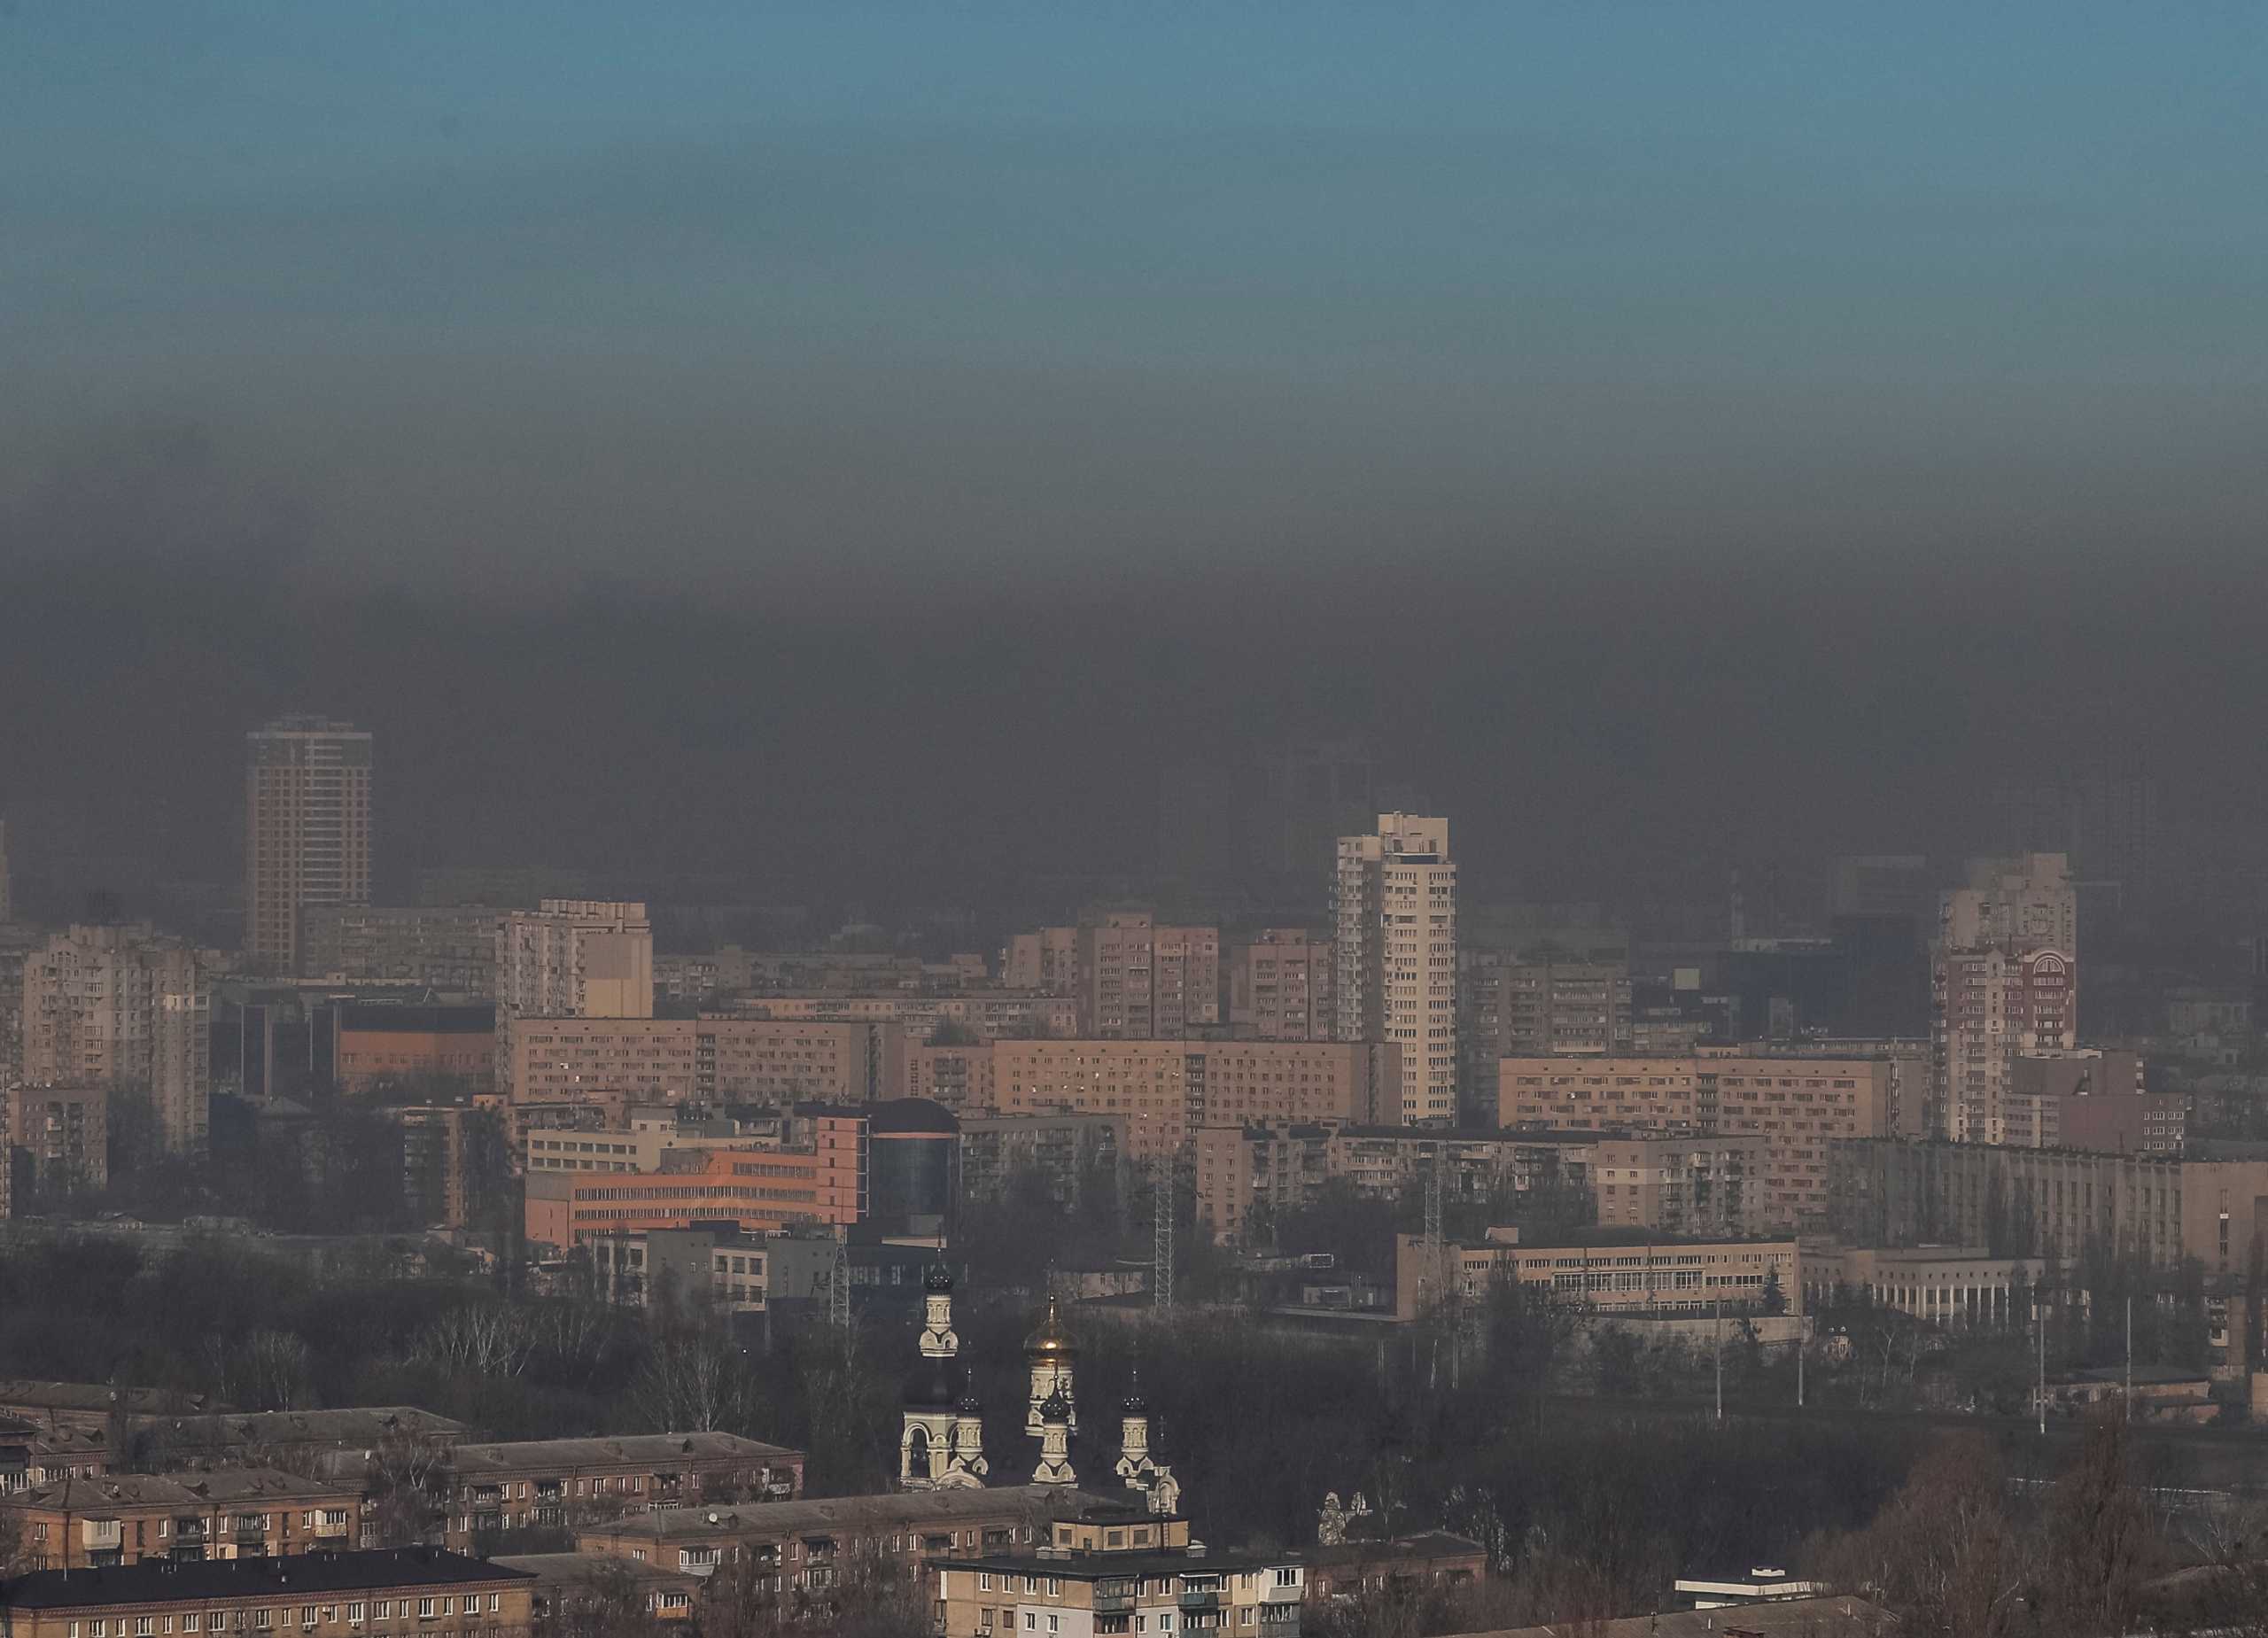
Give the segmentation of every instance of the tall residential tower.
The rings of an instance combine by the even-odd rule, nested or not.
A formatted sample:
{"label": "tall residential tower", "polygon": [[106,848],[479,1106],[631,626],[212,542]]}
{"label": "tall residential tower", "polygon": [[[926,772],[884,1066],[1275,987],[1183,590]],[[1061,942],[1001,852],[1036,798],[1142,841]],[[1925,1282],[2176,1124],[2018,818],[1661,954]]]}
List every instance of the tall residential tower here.
{"label": "tall residential tower", "polygon": [[370,894],[370,801],[371,735],[347,724],[313,717],[286,717],[247,735],[246,952],[257,967],[294,976],[299,969],[300,912],[310,906],[368,904]]}
{"label": "tall residential tower", "polygon": [[1400,1117],[1402,1123],[1453,1122],[1457,1115],[1457,965],[1456,867],[1450,859],[1447,819],[1396,813],[1379,814],[1376,834],[1340,837],[1334,888],[1334,983],[1338,1038],[1343,1041],[1384,1041],[1399,1046],[1402,1082]]}
{"label": "tall residential tower", "polygon": [[2007,1123],[2018,1057],[2069,1051],[2077,1044],[2078,914],[2076,892],[2062,853],[2034,853],[1970,861],[1968,885],[1943,893],[1932,951],[1934,1132],[1960,1142],[2008,1142]]}

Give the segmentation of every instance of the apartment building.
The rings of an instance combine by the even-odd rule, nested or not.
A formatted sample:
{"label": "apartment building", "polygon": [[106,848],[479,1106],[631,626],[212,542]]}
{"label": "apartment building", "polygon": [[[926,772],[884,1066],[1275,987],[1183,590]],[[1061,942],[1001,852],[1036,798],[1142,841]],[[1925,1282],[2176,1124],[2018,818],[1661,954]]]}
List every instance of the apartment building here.
{"label": "apartment building", "polygon": [[462,1423],[418,1408],[395,1405],[297,1411],[135,1414],[132,1417],[133,1458],[152,1469],[183,1470],[219,1465],[267,1465],[295,1471],[330,1471],[338,1467],[359,1474],[371,1452],[404,1445],[442,1450],[465,1439],[469,1431]]}
{"label": "apartment building", "polygon": [[1338,1039],[1348,1042],[1385,1041],[1401,1049],[1402,1092],[1398,1117],[1402,1123],[1453,1123],[1458,1109],[1456,880],[1445,819],[1388,813],[1379,815],[1375,834],[1340,838],[1333,897],[1334,990]]}
{"label": "apartment building", "polygon": [[1199,1125],[1332,1118],[1376,1122],[1380,1108],[1394,1108],[1400,1083],[1398,1050],[1371,1043],[1231,1041],[1196,1042],[1003,1041],[992,1044],[996,1114],[1028,1114],[1061,1111],[1111,1116],[1122,1122],[1125,1156],[1138,1161],[1178,1152]]}
{"label": "apartment building", "polygon": [[99,1084],[81,1086],[34,1086],[18,1083],[5,1093],[6,1138],[11,1155],[11,1170],[22,1176],[10,1180],[27,1187],[66,1192],[102,1189],[107,1185],[107,1145],[108,1088]]}
{"label": "apartment building", "polygon": [[813,1021],[891,1022],[901,1026],[909,1043],[928,1043],[943,1029],[955,1030],[982,1042],[1009,1036],[1077,1036],[1080,1008],[1076,998],[1039,991],[986,989],[949,992],[833,993],[744,996],[717,1010],[728,1016]]}
{"label": "apartment building", "polygon": [[515,1024],[524,1020],[652,1020],[654,1009],[653,935],[645,904],[637,902],[543,898],[536,910],[505,912],[496,926],[495,966],[498,1089],[515,1098],[527,1094],[513,1076],[518,1064],[513,1046]]}
{"label": "apartment building", "polygon": [[1982,1246],[1997,1254],[2052,1257],[2070,1268],[2096,1243],[2140,1257],[2154,1269],[2172,1269],[2186,1256],[2198,1258],[2209,1280],[2221,1285],[2245,1276],[2268,1228],[2268,1160],[2188,1160],[2141,1153],[2099,1153],[1884,1139],[1834,1145],[1830,1223],[1845,1244],[1896,1246],[1935,1245]]}
{"label": "apartment building", "polygon": [[962,1199],[973,1203],[1004,1199],[1012,1179],[1021,1174],[1037,1174],[1045,1179],[1050,1196],[1067,1207],[1076,1205],[1091,1177],[1115,1172],[1122,1156],[1121,1121],[1104,1115],[1053,1113],[1025,1115],[963,1114],[959,1121],[959,1168]]}
{"label": "apartment building", "polygon": [[1468,949],[1460,959],[1464,1037],[1475,1061],[1491,1064],[1503,1057],[1580,1053],[1601,1054],[1629,1051],[1631,1036],[1631,985],[1627,962],[1532,959],[1508,951]]}
{"label": "apartment building", "polygon": [[1231,943],[1227,961],[1228,1021],[1235,1036],[1264,1040],[1325,1040],[1333,1038],[1335,1020],[1333,992],[1334,960],[1330,935],[1309,928],[1264,928]]}
{"label": "apartment building", "polygon": [[1078,928],[1075,927],[1049,927],[1013,935],[1002,959],[1003,983],[1011,990],[1027,990],[1054,996],[1076,997],[1079,987]]}
{"label": "apartment building", "polygon": [[459,1444],[450,1455],[446,1527],[446,1544],[462,1550],[480,1533],[536,1527],[571,1527],[595,1521],[673,1508],[790,1500],[802,1493],[805,1454],[723,1432],[690,1432],[516,1442]]}
{"label": "apartment building", "polygon": [[705,1576],[728,1566],[748,1566],[786,1602],[834,1585],[846,1566],[878,1559],[924,1569],[953,1555],[1035,1548],[1059,1517],[1098,1505],[1123,1510],[1125,1502],[1060,1486],[1025,1485],[858,1495],[718,1508],[672,1508],[590,1525],[577,1533],[577,1550]]}
{"label": "apartment building", "polygon": [[2012,1061],[2008,1091],[2003,1104],[2003,1141],[2014,1146],[2181,1154],[2186,1136],[2187,1100],[2184,1094],[2148,1092],[2141,1058],[2131,1052],[2083,1050],[2019,1055]]}
{"label": "apartment building", "polygon": [[449,995],[493,1000],[496,992],[499,926],[504,912],[487,906],[373,907],[362,904],[308,904],[300,912],[299,969],[306,976],[337,983],[399,982],[428,988]]}
{"label": "apartment building", "polygon": [[301,972],[301,917],[313,907],[367,905],[370,897],[372,736],[346,723],[300,715],[281,718],[247,735],[246,952],[257,970],[290,976]]}
{"label": "apartment building", "polygon": [[1682,1239],[1607,1230],[1552,1244],[1521,1244],[1516,1230],[1493,1230],[1482,1244],[1450,1244],[1444,1249],[1418,1235],[1396,1236],[1396,1316],[1404,1321],[1418,1318],[1431,1306],[1444,1267],[1464,1300],[1479,1303],[1498,1282],[1514,1282],[1551,1300],[1611,1316],[1707,1315],[1721,1303],[1727,1312],[1760,1308],[1776,1289],[1789,1314],[1800,1313],[1804,1286],[1800,1247],[1795,1239]]}
{"label": "apartment building", "polygon": [[530,1577],[497,1564],[423,1547],[186,1563],[151,1562],[85,1570],[38,1571],[0,1586],[0,1623],[13,1638],[141,1638],[159,1633],[238,1632],[263,1634],[295,1631],[318,1638],[530,1638]]}
{"label": "apartment building", "polygon": [[909,1044],[905,1050],[907,1096],[931,1099],[958,1111],[989,1108],[994,1105],[994,1058],[989,1044],[979,1045]]}
{"label": "apartment building", "polygon": [[204,1153],[209,1137],[211,996],[194,951],[144,924],[74,927],[50,936],[27,956],[24,966],[22,1079],[33,1086],[100,1086],[148,1095],[159,1132],[169,1151],[193,1155]]}
{"label": "apartment building", "polygon": [[73,1570],[151,1561],[175,1564],[346,1549],[359,1544],[363,1502],[360,1485],[329,1483],[269,1468],[221,1468],[173,1474],[109,1473],[91,1478],[66,1478],[0,1497],[0,1519],[19,1532],[27,1563],[32,1570]]}
{"label": "apartment building", "polygon": [[1595,1137],[1588,1134],[1519,1133],[1371,1125],[1335,1122],[1208,1125],[1197,1130],[1193,1146],[1197,1215],[1220,1244],[1246,1245],[1258,1225],[1316,1202],[1326,1184],[1337,1179],[1371,1198],[1399,1199],[1427,1185],[1439,1162],[1445,1199],[1476,1202],[1559,1186],[1588,1194]]}
{"label": "apartment building", "polygon": [[1742,1238],[1762,1233],[1770,1219],[1755,1197],[1754,1184],[1765,1175],[1772,1142],[1766,1135],[1713,1134],[1600,1138],[1591,1148],[1588,1170],[1598,1226],[1653,1230],[1674,1236]]}
{"label": "apartment building", "polygon": [[750,1232],[722,1225],[601,1235],[588,1241],[594,1285],[602,1300],[617,1305],[646,1308],[681,1304],[705,1307],[718,1316],[755,1315],[766,1311],[772,1295],[773,1247],[781,1242],[766,1231]]}
{"label": "apartment building", "polygon": [[1499,1120],[1506,1127],[1631,1133],[1759,1136],[1767,1139],[1759,1171],[1751,1175],[1747,1207],[1759,1223],[1789,1229],[1822,1215],[1828,1207],[1829,1145],[1837,1139],[1884,1135],[1891,1106],[1892,1066],[1887,1058],[1827,1059],[1706,1051],[1689,1056],[1506,1058],[1499,1068]]}
{"label": "apartment building", "polygon": [[905,1030],[894,1021],[819,1021],[710,1016],[696,1020],[516,1018],[508,1026],[509,1071],[506,1078],[515,1102],[572,1103],[620,1091],[642,1103],[752,1104],[781,1106],[802,1101],[860,1102],[886,1098],[907,1083]]}
{"label": "apartment building", "polygon": [[1306,1565],[1298,1554],[1216,1552],[1192,1544],[1185,1518],[1129,1514],[1122,1510],[1054,1525],[1045,1553],[1003,1551],[941,1559],[936,1565],[941,1638],[996,1638],[1004,1634],[1123,1634],[1157,1633],[1211,1631],[1252,1638],[1298,1638],[1307,1591]]}
{"label": "apartment building", "polygon": [[2007,1099],[2013,1091],[2014,1060],[2022,1055],[2070,1050],[2077,1045],[2078,898],[2064,854],[2032,853],[2013,858],[1971,860],[1966,884],[1942,894],[1931,962],[1936,1099],[1949,1137],[1957,1141],[1997,1143],[2007,1141]]}

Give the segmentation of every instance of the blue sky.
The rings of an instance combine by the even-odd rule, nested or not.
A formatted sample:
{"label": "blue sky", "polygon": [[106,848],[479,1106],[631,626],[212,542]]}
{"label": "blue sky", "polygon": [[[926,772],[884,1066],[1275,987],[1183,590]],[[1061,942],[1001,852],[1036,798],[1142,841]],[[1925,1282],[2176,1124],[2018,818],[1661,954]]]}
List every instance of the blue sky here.
{"label": "blue sky", "polygon": [[0,497],[38,526],[57,462],[123,460],[119,426],[186,419],[210,432],[215,506],[284,506],[320,559],[507,573],[536,554],[575,566],[638,550],[703,580],[760,583],[827,563],[925,563],[944,577],[1082,568],[1142,551],[1278,563],[1390,549],[1495,555],[1574,548],[1977,547],[2134,538],[2223,547],[2268,516],[2256,454],[2268,361],[2268,14],[2260,6],[963,6],[16,4],[0,12],[0,367],[15,386],[0,415]]}

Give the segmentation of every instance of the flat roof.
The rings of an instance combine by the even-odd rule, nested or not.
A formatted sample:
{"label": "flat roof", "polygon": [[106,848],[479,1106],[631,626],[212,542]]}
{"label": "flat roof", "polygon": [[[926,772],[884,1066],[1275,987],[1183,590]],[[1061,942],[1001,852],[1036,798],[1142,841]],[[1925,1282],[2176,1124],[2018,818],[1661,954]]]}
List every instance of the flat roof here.
{"label": "flat roof", "polygon": [[914,1493],[860,1495],[706,1508],[692,1506],[662,1510],[582,1528],[581,1535],[666,1538],[753,1530],[781,1536],[827,1534],[846,1528],[951,1523],[1021,1510],[1034,1517],[1068,1515],[1104,1508],[1131,1511],[1141,1507],[1138,1500],[1051,1486],[1024,1485]]}
{"label": "flat roof", "polygon": [[798,1456],[801,1452],[721,1432],[628,1435],[525,1441],[459,1444],[453,1452],[452,1462],[459,1478],[477,1477],[481,1471],[503,1471],[530,1468],[676,1463],[688,1458],[766,1458]]}
{"label": "flat roof", "polygon": [[0,1608],[63,1609],[302,1595],[454,1584],[489,1584],[528,1580],[525,1572],[436,1549],[413,1548],[181,1563],[150,1560],[128,1565],[34,1572],[0,1588]]}

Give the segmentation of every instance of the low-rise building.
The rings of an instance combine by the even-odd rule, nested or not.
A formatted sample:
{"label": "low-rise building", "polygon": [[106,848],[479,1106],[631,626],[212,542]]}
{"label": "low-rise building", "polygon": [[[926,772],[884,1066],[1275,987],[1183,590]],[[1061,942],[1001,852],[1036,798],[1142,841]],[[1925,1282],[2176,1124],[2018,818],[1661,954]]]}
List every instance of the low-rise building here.
{"label": "low-rise building", "polygon": [[199,1414],[217,1409],[204,1397],[146,1387],[32,1379],[0,1379],[0,1416],[12,1417],[45,1431],[73,1429],[102,1433],[118,1414],[140,1418],[168,1414]]}
{"label": "low-rise building", "polygon": [[1982,1246],[1924,1246],[1901,1248],[1807,1246],[1804,1265],[1807,1305],[1816,1309],[1840,1295],[1940,1324],[1997,1326],[2029,1322],[2031,1293],[2037,1291],[2046,1264],[2039,1259],[1994,1255]]}
{"label": "low-rise building", "polygon": [[474,1094],[492,1090],[494,1071],[495,1014],[493,1005],[454,1005],[346,1002],[332,1010],[334,1067],[339,1090],[353,1096],[440,1080],[457,1083]]}
{"label": "low-rise building", "polygon": [[575,1552],[493,1556],[489,1562],[532,1578],[532,1624],[536,1638],[591,1630],[588,1617],[596,1611],[616,1611],[625,1593],[650,1620],[673,1623],[691,1621],[703,1578],[616,1558]]}
{"label": "low-rise building", "polygon": [[588,1526],[577,1533],[578,1550],[706,1576],[726,1565],[745,1564],[771,1578],[784,1602],[795,1593],[826,1586],[840,1567],[866,1557],[918,1567],[955,1555],[1033,1549],[1056,1519],[1094,1506],[1124,1510],[1124,1501],[1050,1484],[906,1492],[718,1508],[673,1508]]}
{"label": "low-rise building", "polygon": [[90,1478],[110,1471],[110,1450],[104,1432],[72,1428],[43,1431],[13,1417],[0,1418],[0,1495],[12,1494],[71,1478]]}
{"label": "low-rise building", "polygon": [[685,1506],[792,1499],[802,1491],[804,1454],[717,1431],[455,1446],[450,1456],[447,1537],[450,1546],[468,1546],[478,1534],[539,1526],[573,1527],[611,1514],[648,1513]]}
{"label": "low-rise building", "polygon": [[1487,1552],[1480,1542],[1445,1531],[1431,1531],[1416,1535],[1377,1540],[1352,1540],[1317,1547],[1309,1556],[1309,1595],[1312,1602],[1322,1605],[1376,1596],[1400,1599],[1435,1588],[1457,1588],[1480,1580],[1487,1572]]}
{"label": "low-rise building", "polygon": [[1418,1234],[1396,1236],[1396,1318],[1413,1321],[1427,1312],[1445,1287],[1466,1303],[1484,1301],[1494,1285],[1511,1282],[1560,1303],[1607,1315],[1652,1316],[1706,1315],[1721,1307],[1735,1311],[1800,1313],[1804,1289],[1800,1246],[1793,1239],[1738,1240],[1678,1239],[1629,1231],[1603,1230],[1549,1243],[1521,1243],[1517,1229],[1491,1229],[1485,1242],[1441,1246]]}
{"label": "low-rise building", "polygon": [[437,1451],[451,1448],[469,1435],[465,1424],[408,1405],[292,1411],[136,1416],[132,1422],[133,1455],[142,1465],[170,1471],[234,1465],[275,1466],[295,1471],[325,1471],[329,1467],[355,1468],[373,1452],[412,1445]]}
{"label": "low-rise building", "polygon": [[1213,1630],[1262,1638],[1297,1638],[1307,1593],[1307,1567],[1300,1554],[1215,1552],[1192,1545],[1186,1519],[1134,1512],[1121,1505],[1093,1517],[1054,1522],[1040,1552],[999,1551],[941,1559],[936,1565],[941,1638],[979,1638],[1007,1633],[1122,1634]]}
{"label": "low-rise building", "polygon": [[528,1638],[532,1578],[521,1572],[428,1547],[194,1563],[147,1562],[99,1568],[36,1571],[0,1586],[0,1623],[12,1638],[139,1638],[158,1633],[240,1632],[260,1635],[294,1631],[317,1638],[408,1638],[411,1634]]}
{"label": "low-rise building", "polygon": [[245,1556],[279,1556],[352,1548],[360,1541],[362,1498],[358,1486],[316,1480],[270,1468],[221,1468],[190,1473],[162,1474],[110,1473],[97,1478],[68,1478],[0,1498],[0,1516],[19,1531],[27,1562],[35,1570],[136,1564],[144,1560],[187,1563]]}

